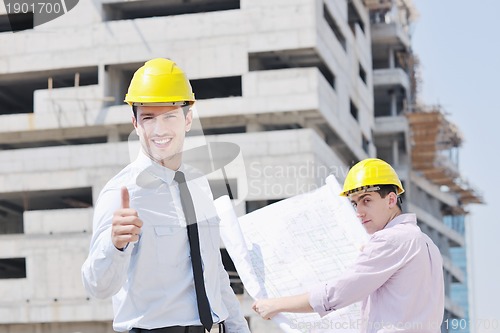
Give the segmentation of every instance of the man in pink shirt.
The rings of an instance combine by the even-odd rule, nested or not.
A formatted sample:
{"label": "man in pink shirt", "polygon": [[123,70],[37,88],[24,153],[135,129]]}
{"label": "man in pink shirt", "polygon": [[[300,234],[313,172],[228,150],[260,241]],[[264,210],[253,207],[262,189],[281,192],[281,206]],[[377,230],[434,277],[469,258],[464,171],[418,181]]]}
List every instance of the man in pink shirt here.
{"label": "man in pink shirt", "polygon": [[376,333],[401,332],[438,333],[443,319],[444,307],[444,285],[441,254],[435,244],[417,225],[415,214],[402,214],[399,195],[405,191],[393,168],[383,160],[370,158],[362,161],[353,166],[347,175],[341,195],[349,197],[361,222],[371,237],[353,266],[338,279],[315,286],[307,293],[300,295],[270,299],[257,300],[253,305],[253,309],[266,320],[281,312],[316,312],[321,316],[362,300],[362,317],[360,332]]}

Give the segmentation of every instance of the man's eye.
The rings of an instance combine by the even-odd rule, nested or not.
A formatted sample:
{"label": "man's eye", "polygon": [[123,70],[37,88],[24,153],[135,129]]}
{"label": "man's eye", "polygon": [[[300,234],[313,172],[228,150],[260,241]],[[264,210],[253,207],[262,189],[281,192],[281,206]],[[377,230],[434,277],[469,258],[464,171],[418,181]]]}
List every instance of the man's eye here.
{"label": "man's eye", "polygon": [[355,208],[357,207],[357,204],[353,202],[354,203],[351,203],[354,209]]}
{"label": "man's eye", "polygon": [[150,116],[146,116],[141,119],[145,120],[149,120],[153,118]]}

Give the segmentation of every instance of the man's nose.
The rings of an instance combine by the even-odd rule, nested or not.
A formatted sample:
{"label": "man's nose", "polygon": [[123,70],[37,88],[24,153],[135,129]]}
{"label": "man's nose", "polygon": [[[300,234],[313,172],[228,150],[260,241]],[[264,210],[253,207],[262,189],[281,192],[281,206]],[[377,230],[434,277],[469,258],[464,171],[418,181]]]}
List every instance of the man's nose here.
{"label": "man's nose", "polygon": [[356,215],[359,219],[360,218],[364,217],[365,214],[363,210],[358,206],[354,209],[356,210]]}
{"label": "man's nose", "polygon": [[168,123],[166,119],[163,119],[163,117],[157,117],[155,123],[154,132],[155,130],[155,135],[160,135],[158,136],[164,135],[168,133]]}

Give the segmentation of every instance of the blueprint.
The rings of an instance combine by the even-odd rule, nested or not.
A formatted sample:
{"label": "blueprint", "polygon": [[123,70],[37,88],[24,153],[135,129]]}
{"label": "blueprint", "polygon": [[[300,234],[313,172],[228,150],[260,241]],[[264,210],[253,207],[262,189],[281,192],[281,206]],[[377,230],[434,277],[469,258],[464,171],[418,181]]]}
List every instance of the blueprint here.
{"label": "blueprint", "polygon": [[[332,176],[328,176],[325,185],[314,191],[289,198],[237,218],[228,197],[221,197],[215,201],[218,213],[221,218],[221,236],[248,293],[255,299],[295,295],[309,291],[311,287],[319,283],[333,280],[353,264],[359,253],[361,247],[369,238],[355,215],[353,208],[347,199],[339,196],[341,190],[337,180]],[[300,314],[284,313],[276,316],[272,319],[286,332],[359,332],[360,304],[355,304],[321,318],[316,314]]]}

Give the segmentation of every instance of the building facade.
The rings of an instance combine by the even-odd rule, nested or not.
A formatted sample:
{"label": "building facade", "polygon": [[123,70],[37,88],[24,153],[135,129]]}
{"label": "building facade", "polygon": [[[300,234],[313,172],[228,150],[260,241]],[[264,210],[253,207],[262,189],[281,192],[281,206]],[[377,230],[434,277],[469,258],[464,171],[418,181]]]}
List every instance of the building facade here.
{"label": "building facade", "polygon": [[[464,186],[442,191],[443,184],[426,171],[426,160],[419,164],[418,117],[426,118],[428,113],[416,108],[408,26],[414,9],[409,1],[313,0],[232,0],[174,1],[140,0],[132,1],[96,0],[81,1],[65,14],[45,24],[14,33],[10,31],[6,9],[0,6],[0,204],[0,292],[4,297],[0,304],[0,332],[111,332],[112,311],[110,301],[93,299],[86,294],[81,283],[80,268],[87,255],[92,227],[93,206],[103,185],[134,158],[130,108],[122,102],[133,72],[148,59],[162,57],[172,58],[187,72],[197,99],[197,131],[186,140],[188,145],[195,146],[200,142],[233,142],[240,147],[246,175],[228,172],[227,176],[237,190],[233,193],[239,213],[243,214],[284,198],[309,191],[322,185],[327,174],[332,173],[342,181],[350,165],[365,157],[378,156],[394,164],[407,189],[405,206],[418,214],[421,228],[431,235],[443,253],[448,296],[452,283],[464,284],[464,274],[451,260],[449,247],[464,247],[464,236],[443,222],[445,216],[465,215],[466,196],[474,193]],[[253,332],[278,332],[274,325],[253,315],[249,297],[244,293],[235,273],[230,273]],[[463,318],[465,309],[448,297],[446,307],[447,317]],[[215,193],[223,180],[221,174],[215,173],[208,176]],[[222,251],[229,271],[232,265],[226,253]],[[17,18],[29,24],[30,14]],[[440,149],[435,158],[444,156]],[[451,182],[460,177],[454,173]]]}
{"label": "building facade", "polygon": [[462,323],[468,322],[469,315],[468,306],[466,243],[464,220],[467,214],[466,205],[482,203],[481,196],[461,175],[458,169],[459,161],[459,150],[463,140],[461,133],[455,125],[447,120],[441,106],[426,106],[419,102],[417,94],[420,80],[418,69],[418,56],[413,53],[411,47],[411,30],[418,13],[412,2],[408,0],[400,0],[374,1],[364,1],[370,13],[373,63],[375,129],[374,138],[378,156],[392,164],[402,178],[406,191],[404,198],[404,208],[417,214],[419,227],[432,238],[442,253],[446,293],[444,321],[441,331],[468,332],[468,327],[452,330],[451,320],[455,319]]}

